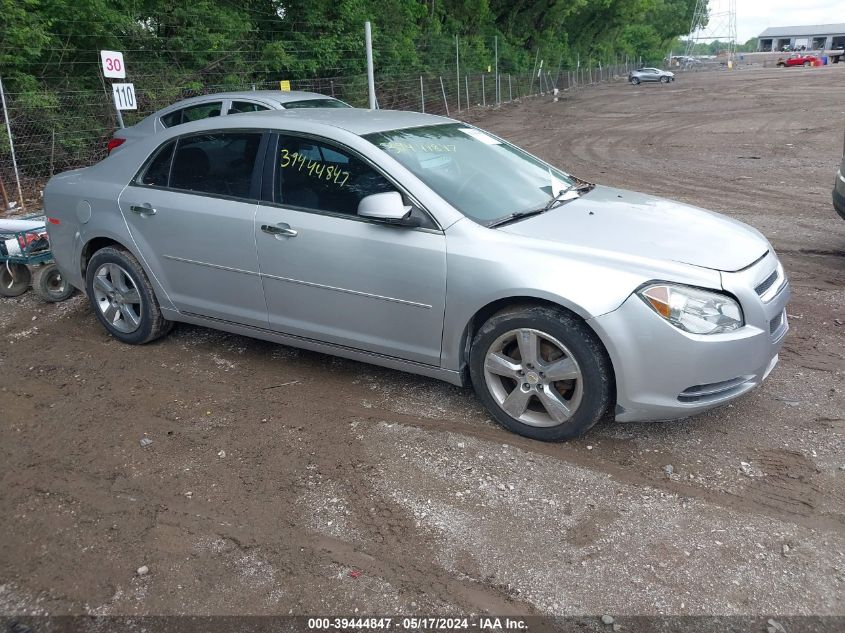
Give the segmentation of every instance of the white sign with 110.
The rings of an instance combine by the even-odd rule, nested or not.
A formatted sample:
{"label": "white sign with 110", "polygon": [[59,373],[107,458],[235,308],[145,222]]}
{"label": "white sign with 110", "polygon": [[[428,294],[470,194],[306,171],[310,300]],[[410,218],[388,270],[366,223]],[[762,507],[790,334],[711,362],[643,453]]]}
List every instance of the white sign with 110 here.
{"label": "white sign with 110", "polygon": [[135,97],[134,84],[130,83],[116,83],[112,84],[115,107],[119,110],[137,110],[137,102]]}

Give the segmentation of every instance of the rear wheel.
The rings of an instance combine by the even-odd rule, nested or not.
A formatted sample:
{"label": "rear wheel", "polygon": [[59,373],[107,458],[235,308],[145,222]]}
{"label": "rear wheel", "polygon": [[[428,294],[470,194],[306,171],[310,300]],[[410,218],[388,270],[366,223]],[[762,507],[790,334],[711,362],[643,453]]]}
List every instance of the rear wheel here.
{"label": "rear wheel", "polygon": [[143,269],[135,257],[123,248],[107,247],[96,252],[89,261],[86,276],[86,291],[93,310],[99,321],[111,335],[125,343],[142,345],[169,333],[173,323],[164,319],[151,285]]}
{"label": "rear wheel", "polygon": [[634,85],[638,85],[640,83],[640,79],[636,77],[631,77],[630,79],[630,83]]}
{"label": "rear wheel", "polygon": [[473,385],[478,396],[493,417],[509,430],[533,439],[548,441],[566,440],[583,434],[601,418],[609,406],[612,388],[612,370],[605,350],[591,329],[574,315],[563,310],[542,306],[533,306],[501,312],[490,318],[475,335],[471,348],[470,371]]}
{"label": "rear wheel", "polygon": [[28,290],[31,282],[31,274],[28,267],[24,264],[16,263],[0,262],[0,296],[9,297],[13,297],[20,296]]}
{"label": "rear wheel", "polygon": [[57,266],[53,263],[37,267],[34,272],[32,283],[33,288],[40,298],[48,302],[60,302],[70,297],[76,289],[62,276]]}

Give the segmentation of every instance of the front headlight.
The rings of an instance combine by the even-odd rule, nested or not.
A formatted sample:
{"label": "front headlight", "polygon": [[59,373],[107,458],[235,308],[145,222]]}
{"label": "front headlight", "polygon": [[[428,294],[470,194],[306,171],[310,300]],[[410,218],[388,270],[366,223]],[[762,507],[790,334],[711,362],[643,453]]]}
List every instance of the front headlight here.
{"label": "front headlight", "polygon": [[679,329],[696,334],[714,334],[732,331],[743,326],[743,315],[740,305],[729,296],[686,286],[667,284],[655,284],[642,289],[637,293],[656,313]]}

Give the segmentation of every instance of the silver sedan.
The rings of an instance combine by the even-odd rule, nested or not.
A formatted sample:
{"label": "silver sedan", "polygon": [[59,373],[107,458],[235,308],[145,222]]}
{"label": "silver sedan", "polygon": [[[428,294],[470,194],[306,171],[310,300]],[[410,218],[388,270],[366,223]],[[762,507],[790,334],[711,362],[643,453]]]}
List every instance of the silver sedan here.
{"label": "silver sedan", "polygon": [[561,440],[582,434],[608,412],[621,421],[679,418],[728,402],[759,385],[775,365],[787,328],[788,281],[772,247],[761,234],[740,222],[691,206],[638,193],[587,183],[478,128],[446,118],[409,112],[316,109],[248,114],[187,123],[140,140],[94,166],[54,176],[45,190],[49,234],[56,262],[70,283],[86,292],[94,313],[111,336],[130,344],[144,344],[165,335],[176,322],[191,323],[363,361],[473,387],[492,416],[510,430],[539,440]]}
{"label": "silver sedan", "polygon": [[636,85],[642,82],[655,82],[668,83],[674,81],[674,73],[650,67],[634,70],[629,73],[629,82]]}
{"label": "silver sedan", "polygon": [[255,90],[249,91],[214,93],[185,99],[170,105],[146,117],[134,125],[117,131],[109,141],[106,148],[108,153],[125,148],[127,143],[156,132],[201,119],[268,110],[280,110],[310,108],[350,108],[348,104],[335,98],[317,93],[304,91]]}

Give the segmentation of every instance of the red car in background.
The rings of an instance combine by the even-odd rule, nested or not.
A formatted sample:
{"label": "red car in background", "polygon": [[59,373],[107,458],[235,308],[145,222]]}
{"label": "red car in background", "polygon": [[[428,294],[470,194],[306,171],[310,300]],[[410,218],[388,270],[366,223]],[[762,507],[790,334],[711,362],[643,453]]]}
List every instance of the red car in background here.
{"label": "red car in background", "polygon": [[812,66],[815,62],[819,61],[819,58],[813,55],[809,55],[795,54],[786,59],[780,58],[777,63],[777,67],[806,66],[804,67]]}

